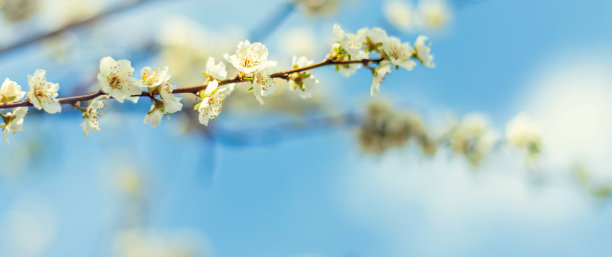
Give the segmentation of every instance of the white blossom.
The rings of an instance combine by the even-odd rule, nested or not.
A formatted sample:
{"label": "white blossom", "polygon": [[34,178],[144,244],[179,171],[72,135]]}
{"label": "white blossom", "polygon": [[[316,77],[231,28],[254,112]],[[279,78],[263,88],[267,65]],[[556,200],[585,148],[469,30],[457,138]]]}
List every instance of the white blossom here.
{"label": "white blossom", "polygon": [[360,63],[353,63],[355,64],[351,64],[337,65],[338,72],[345,77],[349,77],[355,73],[358,69],[362,67],[362,64]]}
{"label": "white blossom", "polygon": [[218,80],[223,80],[226,78],[227,74],[225,63],[221,62],[217,64],[215,64],[215,60],[213,57],[209,57],[207,61],[205,72],[205,73],[213,78],[213,79]]}
{"label": "white blossom", "polygon": [[[336,65],[336,68],[339,73],[345,77],[349,77],[354,74],[357,70],[363,66],[363,64],[361,63],[355,63],[351,64],[348,64]],[[360,52],[358,56],[355,56],[358,58],[352,58],[358,60],[359,60],[368,58],[368,54],[364,52]],[[333,50],[334,51],[338,51],[340,44],[335,42],[332,46]],[[346,61],[350,60],[349,59],[349,58],[344,58],[340,60]]]}
{"label": "white blossom", "polygon": [[[294,73],[290,75],[290,90],[294,90],[297,91],[299,96],[303,99],[312,97],[312,94],[318,90],[319,81],[313,76],[311,72],[305,71],[301,72]],[[298,57],[293,56],[293,64],[292,68],[299,68],[311,65],[315,62],[304,56]]]}
{"label": "white blossom", "polygon": [[147,87],[151,91],[157,90],[164,84],[169,84],[171,77],[169,73],[169,69],[167,66],[161,69],[146,67],[144,67],[141,72],[142,74],[141,82],[143,86]]}
{"label": "white blossom", "polygon": [[298,57],[294,56],[292,60],[292,68],[299,68],[311,65],[315,62],[305,56]]}
{"label": "white blossom", "polygon": [[16,83],[8,78],[6,78],[2,84],[0,88],[0,103],[9,103],[18,101],[24,97],[26,93],[26,92],[22,91],[21,86]]}
{"label": "white blossom", "polygon": [[209,76],[209,80],[206,89],[200,94],[201,102],[197,104],[195,108],[199,113],[199,122],[207,126],[210,119],[213,119],[219,115],[222,109],[222,105],[226,96],[230,94],[233,90],[234,84],[219,86],[219,80],[222,80],[226,78],[227,73],[224,62],[215,65],[215,59],[211,57],[208,60],[206,67],[205,74]]}
{"label": "white blossom", "polygon": [[45,77],[46,71],[44,70],[36,70],[33,76],[28,75],[28,81],[30,88],[27,93],[27,99],[39,110],[44,109],[47,113],[53,114],[61,111],[61,105],[56,98],[58,96],[59,84],[55,83],[48,82]]}
{"label": "white blossom", "polygon": [[156,108],[153,106],[150,111],[149,111],[145,117],[144,122],[146,124],[150,124],[151,128],[154,128],[161,124],[161,122],[163,118],[164,112],[157,108]]}
{"label": "white blossom", "polygon": [[253,92],[258,102],[262,105],[264,104],[263,97],[270,95],[274,92],[274,83],[271,77],[270,78],[270,73],[268,69],[264,69],[253,74],[254,78],[253,79]]}
{"label": "white blossom", "polygon": [[428,37],[420,35],[416,40],[414,44],[414,45],[416,52],[416,56],[424,66],[431,68],[435,68],[435,64],[433,62],[433,55],[430,54],[431,49],[430,48],[426,43],[428,39]]}
{"label": "white blossom", "polygon": [[83,131],[86,136],[89,136],[89,132],[92,130],[98,131],[100,130],[99,125],[99,121],[98,121],[102,114],[102,113],[98,112],[103,109],[104,105],[104,101],[109,99],[111,97],[108,95],[100,95],[90,101],[88,106],[85,110],[82,117],[86,119],[81,125],[83,127]]}
{"label": "white blossom", "polygon": [[385,60],[380,62],[379,67],[375,69],[371,86],[371,95],[373,96],[378,94],[380,89],[380,86],[387,74],[391,72],[391,64],[389,61]]}
{"label": "white blossom", "polygon": [[210,119],[214,119],[219,115],[222,110],[222,106],[226,97],[233,91],[234,84],[218,86],[218,81],[214,80],[209,82],[204,92],[200,94],[202,101],[195,106],[199,113],[199,122],[207,126]]}
{"label": "white blossom", "polygon": [[358,30],[357,34],[364,38],[364,42],[366,46],[366,50],[369,51],[378,50],[387,40],[387,36],[388,38],[386,31],[378,27],[373,27],[375,28],[363,28],[359,30]]}
{"label": "white blossom", "polygon": [[413,55],[415,50],[411,47],[409,43],[402,43],[399,38],[393,37],[388,37],[383,47],[385,53],[390,61],[392,65],[401,67],[407,70],[411,70],[415,67],[416,63],[410,59]]}
{"label": "white blossom", "polygon": [[224,54],[224,58],[236,68],[237,70],[247,74],[250,74],[256,71],[276,66],[276,61],[268,61],[268,50],[265,45],[258,42],[254,43],[251,43],[247,40],[246,40],[239,43],[236,51],[234,55]]}
{"label": "white blossom", "polygon": [[133,95],[137,95],[141,93],[141,90],[139,81],[131,77],[135,69],[131,65],[130,61],[125,59],[117,61],[109,56],[101,59],[100,64],[100,70],[97,77],[103,92],[107,93],[121,103],[126,99],[130,100],[136,103],[138,101],[138,97],[132,97]]}
{"label": "white blossom", "polygon": [[155,103],[152,105],[150,110],[145,117],[143,122],[150,125],[153,128],[157,127],[162,122],[163,116],[168,114],[177,112],[181,110],[183,105],[180,102],[180,98],[173,98],[171,101],[169,97],[168,99],[162,99],[164,100],[152,99]]}
{"label": "white blossom", "polygon": [[171,77],[169,73],[169,68],[166,66],[160,70],[158,69],[153,69],[146,67],[142,69],[142,85],[148,87],[150,92],[157,92],[165,102],[166,101],[172,103],[180,102],[181,98],[175,96],[172,93],[175,88],[175,86],[169,82],[171,82]]}
{"label": "white blossom", "polygon": [[297,90],[299,96],[303,99],[311,98],[313,93],[317,92],[319,87],[319,82],[315,77],[311,76],[309,76],[303,80],[303,89],[299,90]]}
{"label": "white blossom", "polygon": [[334,24],[333,28],[333,32],[337,42],[346,52],[350,55],[351,59],[361,59],[358,57],[366,55],[362,48],[365,42],[366,42],[366,38],[364,32],[355,34],[347,33],[342,29],[340,25]]}
{"label": "white blossom", "polygon": [[7,143],[9,143],[8,137],[8,133],[11,132],[14,134],[20,131],[22,131],[24,118],[26,116],[28,108],[26,107],[18,107],[14,109],[12,113],[10,112],[5,115],[4,116],[5,120],[5,124],[3,124],[4,140]]}

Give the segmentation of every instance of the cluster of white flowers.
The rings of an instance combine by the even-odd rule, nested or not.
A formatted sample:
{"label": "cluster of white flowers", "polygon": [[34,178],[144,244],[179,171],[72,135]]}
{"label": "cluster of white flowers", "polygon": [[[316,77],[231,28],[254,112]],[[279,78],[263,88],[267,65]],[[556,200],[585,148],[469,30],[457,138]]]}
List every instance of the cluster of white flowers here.
{"label": "cluster of white flowers", "polygon": [[251,80],[253,86],[252,90],[257,100],[262,104],[264,103],[262,97],[272,94],[274,90],[274,83],[270,76],[272,68],[276,67],[277,62],[268,60],[268,50],[266,46],[258,42],[252,43],[246,40],[239,43],[236,51],[234,55],[225,54],[224,58],[239,72],[241,77],[246,78]]}
{"label": "cluster of white flowers", "polygon": [[[333,30],[336,41],[332,46],[332,50],[329,57],[332,61],[345,61],[345,64],[337,65],[336,68],[340,73],[347,77],[351,75],[358,69],[367,64],[373,75],[371,90],[371,95],[375,95],[379,92],[381,83],[384,79],[391,71],[393,66],[398,70],[400,67],[410,71],[417,65],[413,59],[417,60],[424,66],[430,68],[434,68],[433,57],[430,52],[430,46],[426,42],[428,38],[425,36],[419,36],[414,44],[414,48],[408,43],[402,43],[400,39],[389,35],[381,28],[363,28],[359,30],[354,34],[345,32],[339,25],[335,24]],[[370,67],[370,53],[378,53],[378,59],[374,59],[378,63],[378,67]]]}
{"label": "cluster of white flowers", "polygon": [[195,105],[194,109],[199,111],[199,121],[201,124],[208,125],[209,120],[213,119],[219,115],[223,107],[222,106],[226,97],[232,92],[235,84],[219,85],[219,81],[226,78],[227,74],[225,63],[221,62],[217,64],[215,63],[215,59],[211,57],[208,59],[205,71],[203,74],[207,77],[207,86],[205,90],[200,93],[201,102]]}
{"label": "cluster of white flowers", "polygon": [[[48,82],[45,76],[47,71],[43,70],[36,70],[34,75],[28,75],[28,82],[30,89],[26,92],[22,91],[21,86],[6,77],[0,88],[0,103],[5,104],[9,104],[21,101],[24,96],[26,96],[27,101],[31,103],[36,109],[45,111],[51,114],[57,113],[61,111],[61,104],[57,99],[59,87],[57,83]],[[21,131],[23,127],[23,120],[27,113],[28,107],[16,107],[13,111],[6,114],[0,114],[4,121],[0,126],[3,130],[4,134],[4,142],[9,142],[7,136],[9,132],[15,133]]]}

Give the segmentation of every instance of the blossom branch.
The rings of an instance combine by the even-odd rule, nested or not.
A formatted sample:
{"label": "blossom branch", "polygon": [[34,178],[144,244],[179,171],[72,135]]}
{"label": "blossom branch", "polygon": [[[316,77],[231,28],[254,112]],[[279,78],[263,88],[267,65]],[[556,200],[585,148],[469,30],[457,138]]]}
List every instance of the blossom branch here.
{"label": "blossom branch", "polygon": [[[116,60],[109,56],[101,59],[97,78],[100,88],[99,92],[63,98],[58,98],[59,84],[47,81],[45,70],[36,70],[33,75],[28,75],[29,90],[25,93],[17,83],[6,78],[0,87],[0,110],[13,108],[12,112],[0,114],[5,124],[1,124],[6,142],[8,132],[15,133],[22,130],[23,121],[29,106],[53,114],[61,112],[61,105],[67,104],[82,112],[82,117],[86,120],[82,123],[83,131],[87,136],[91,130],[100,130],[98,120],[103,114],[104,102],[112,98],[121,103],[127,100],[137,102],[139,98],[148,97],[153,103],[143,122],[155,127],[160,124],[164,116],[180,111],[184,106],[177,94],[194,94],[202,100],[193,107],[199,114],[199,122],[204,125],[208,125],[209,120],[216,118],[221,112],[225,97],[232,93],[236,84],[247,83],[259,103],[264,104],[263,98],[274,92],[275,79],[286,80],[291,91],[295,91],[302,99],[311,98],[313,92],[317,91],[319,82],[310,71],[323,66],[335,65],[337,71],[348,77],[363,66],[372,72],[371,95],[377,95],[381,83],[393,68],[411,70],[418,62],[427,67],[434,68],[429,47],[425,42],[427,38],[423,36],[416,38],[414,50],[409,43],[403,43],[397,38],[387,36],[386,32],[380,28],[362,29],[353,34],[345,32],[336,24],[333,31],[336,39],[327,58],[317,63],[303,56],[293,58],[291,69],[278,72],[270,71],[277,65],[276,61],[268,60],[268,48],[259,42],[251,43],[247,40],[240,42],[234,55],[224,54],[224,59],[236,69],[237,73],[234,77],[228,78],[225,62],[216,62],[214,58],[209,58],[203,73],[204,82],[190,87],[176,88],[171,82],[169,67],[157,68],[146,67],[142,69],[142,75],[140,79],[133,77],[134,70],[129,60]],[[377,58],[370,58],[370,54],[376,54]],[[80,105],[89,100],[85,107]],[[27,94],[26,100],[20,100]]]}
{"label": "blossom branch", "polygon": [[[280,78],[287,79],[290,74],[306,71],[329,65],[338,65],[362,63],[362,64],[379,63],[381,59],[344,60],[337,61],[327,59],[315,64],[307,66],[274,73],[269,76],[272,78]],[[60,104],[69,105],[74,105],[78,102],[85,102],[93,99],[99,96],[107,94],[102,91],[99,91],[94,93],[57,99]],[[174,89],[171,94],[195,94],[207,88],[207,83],[203,84],[199,84],[194,86]],[[0,110],[21,107],[31,107],[34,105],[26,100],[4,104],[0,104]],[[220,81],[219,80],[219,85],[224,85],[245,82],[249,81],[243,77],[235,76],[232,78]],[[132,96],[136,97],[146,97],[151,98],[155,96],[153,93],[143,91],[141,94]]]}

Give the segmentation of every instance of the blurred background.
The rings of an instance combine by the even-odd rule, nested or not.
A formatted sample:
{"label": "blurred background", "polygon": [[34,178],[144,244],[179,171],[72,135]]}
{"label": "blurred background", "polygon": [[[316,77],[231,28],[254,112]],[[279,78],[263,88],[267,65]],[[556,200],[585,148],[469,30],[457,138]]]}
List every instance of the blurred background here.
{"label": "blurred background", "polygon": [[196,99],[184,95],[185,109],[153,130],[142,121],[151,103],[142,99],[138,104],[109,102],[108,114],[100,119],[102,130],[86,137],[79,126],[83,118],[66,106],[61,114],[50,115],[30,110],[22,132],[10,136],[11,144],[0,144],[0,256],[136,256],[372,257],[445,256],[610,256],[612,219],[609,197],[612,187],[612,73],[612,1],[543,0],[400,0],[378,1],[354,0],[208,0],[0,0],[0,78],[9,77],[27,89],[27,74],[46,68],[48,81],[60,82],[60,97],[98,91],[95,78],[101,56],[130,59],[137,71],[146,66],[168,66],[178,88],[202,82],[201,73],[209,55],[219,60],[224,53],[234,51],[237,42],[246,39],[263,42],[281,67],[290,67],[292,55],[304,55],[317,61],[325,58],[333,41],[332,27],[335,22],[348,31],[377,26],[409,43],[421,34],[429,36],[437,68],[395,71],[383,82],[380,96],[370,97],[371,73],[364,69],[345,79],[330,66],[314,70],[322,91],[305,101],[280,85],[262,107],[244,87],[228,97],[223,114],[204,128],[190,110]]}

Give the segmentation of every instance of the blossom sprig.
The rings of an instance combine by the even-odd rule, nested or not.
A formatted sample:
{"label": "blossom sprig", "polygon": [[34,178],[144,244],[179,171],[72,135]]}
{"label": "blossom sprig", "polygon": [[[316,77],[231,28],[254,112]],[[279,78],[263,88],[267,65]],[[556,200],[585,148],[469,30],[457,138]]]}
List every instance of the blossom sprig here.
{"label": "blossom sprig", "polygon": [[[388,36],[386,32],[379,28],[364,28],[353,34],[345,32],[339,25],[335,25],[333,30],[336,37],[331,53],[322,61],[316,63],[305,57],[294,57],[292,68],[284,71],[275,71],[278,62],[268,59],[268,48],[263,44],[246,40],[239,43],[234,54],[225,54],[224,58],[238,73],[228,78],[225,63],[209,59],[203,73],[204,83],[188,87],[177,88],[171,82],[169,67],[158,69],[146,67],[142,69],[141,79],[134,77],[134,69],[129,60],[116,60],[109,56],[100,60],[97,78],[100,88],[98,92],[84,95],[62,98],[58,98],[59,84],[46,81],[46,70],[37,70],[33,76],[28,76],[29,89],[26,94],[17,83],[6,79],[0,88],[0,109],[15,109],[11,112],[3,115],[5,123],[1,125],[5,133],[21,131],[23,120],[28,109],[18,109],[22,107],[34,107],[52,114],[60,112],[62,104],[68,104],[83,112],[83,131],[87,136],[91,130],[100,130],[98,121],[106,100],[115,99],[120,103],[129,100],[136,103],[140,97],[149,97],[153,103],[143,122],[155,127],[160,124],[164,116],[181,110],[183,106],[180,98],[175,94],[195,94],[200,100],[193,108],[199,112],[199,122],[206,125],[220,114],[226,97],[233,91],[234,87],[244,84],[249,85],[257,101],[263,105],[263,97],[271,95],[278,83],[277,79],[288,81],[289,87],[303,98],[308,98],[317,91],[319,82],[310,70],[325,66],[334,66],[345,75],[351,75],[355,68],[366,67],[374,74],[370,94],[377,95],[381,83],[394,66],[397,70],[401,67],[409,70],[416,65],[415,60],[427,67],[433,67],[432,57],[425,37],[419,37],[415,43],[415,50],[407,43],[400,43],[398,39]],[[80,103],[89,102],[87,107],[81,107]],[[20,100],[26,95],[26,100]],[[376,57],[369,56],[376,53]]]}
{"label": "blossom sprig", "polygon": [[[364,28],[359,30],[355,33],[347,33],[336,23],[333,29],[336,40],[328,57],[332,60],[340,61],[365,59],[369,59],[372,53],[378,54],[378,58],[374,59],[379,67],[370,67],[368,62],[362,63],[371,70],[373,77],[371,88],[371,96],[377,95],[380,90],[380,86],[385,77],[392,71],[391,66],[397,69],[402,68],[411,71],[416,65],[415,59],[424,66],[430,68],[434,68],[433,57],[431,54],[430,44],[427,44],[428,37],[424,36],[419,36],[414,43],[414,48],[411,47],[409,43],[401,42],[399,38],[388,36],[386,32],[380,28]],[[336,69],[342,74],[347,77],[353,74],[363,64],[357,63],[350,64],[336,65]]]}

